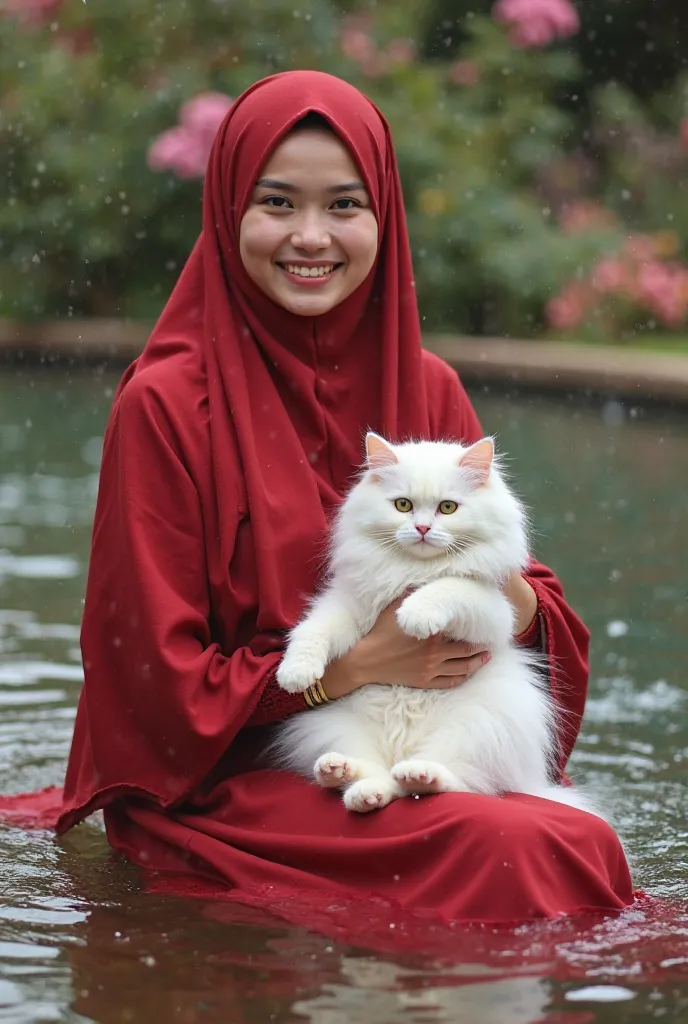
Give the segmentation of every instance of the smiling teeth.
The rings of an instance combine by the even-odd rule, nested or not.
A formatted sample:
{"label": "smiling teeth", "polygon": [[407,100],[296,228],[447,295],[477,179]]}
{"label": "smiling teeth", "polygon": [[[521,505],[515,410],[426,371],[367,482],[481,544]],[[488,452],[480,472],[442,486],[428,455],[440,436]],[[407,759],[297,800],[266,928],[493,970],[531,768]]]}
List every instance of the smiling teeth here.
{"label": "smiling teeth", "polygon": [[312,267],[296,266],[288,264],[284,266],[288,273],[304,277],[321,277],[330,274],[334,269],[334,265],[330,265],[318,267]]}

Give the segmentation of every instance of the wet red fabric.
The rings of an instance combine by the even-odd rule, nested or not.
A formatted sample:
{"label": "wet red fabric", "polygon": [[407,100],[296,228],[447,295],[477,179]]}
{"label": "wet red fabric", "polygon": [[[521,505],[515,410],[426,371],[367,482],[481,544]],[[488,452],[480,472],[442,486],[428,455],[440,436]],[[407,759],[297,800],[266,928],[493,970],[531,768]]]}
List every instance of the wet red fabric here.
{"label": "wet red fabric", "polygon": [[389,900],[402,907],[433,908],[442,919],[503,924],[588,911],[595,908],[618,911],[634,900],[625,858],[613,829],[602,820],[538,798],[514,795],[499,799],[464,793],[396,801],[379,814],[357,815],[346,812],[338,795],[288,775],[276,786],[274,771],[251,771],[221,783],[176,811],[173,818],[143,804],[114,805],[105,813],[110,841],[142,867],[181,873],[196,873],[208,880],[222,881],[247,895],[269,899],[268,887],[282,895],[290,889],[309,899],[326,896],[335,904],[355,892]]}
{"label": "wet red fabric", "polygon": [[[233,889],[274,879],[297,890],[386,891],[391,887],[402,904],[426,906],[445,915],[488,920],[570,913],[582,908],[615,909],[631,900],[630,881],[620,845],[607,825],[581,812],[526,798],[490,799],[464,794],[403,801],[364,819],[346,814],[337,798],[283,772],[249,770],[264,733],[254,725],[274,698],[274,673],[285,639],[318,579],[328,515],[344,495],[360,462],[362,434],[370,427],[396,441],[410,436],[476,440],[483,431],[453,370],[423,350],[401,191],[388,127],[374,106],[347,83],[316,72],[294,72],[260,82],[237,100],[221,127],[211,155],[204,191],[203,232],[142,355],[127,372],[117,392],[105,439],[82,633],[85,684],[80,698],[58,829],[64,831],[97,808],[104,807],[110,842],[142,866],[219,879]],[[354,153],[381,229],[377,262],[366,283],[332,312],[316,318],[297,317],[272,303],[246,276],[238,254],[238,225],[265,159],[285,133],[310,110],[322,114]],[[538,596],[541,635],[549,656],[550,685],[563,710],[559,735],[561,772],[580,728],[587,686],[587,631],[569,607],[551,570],[533,562],[527,575]],[[295,701],[283,713],[310,713]],[[16,798],[11,813],[32,810]]]}

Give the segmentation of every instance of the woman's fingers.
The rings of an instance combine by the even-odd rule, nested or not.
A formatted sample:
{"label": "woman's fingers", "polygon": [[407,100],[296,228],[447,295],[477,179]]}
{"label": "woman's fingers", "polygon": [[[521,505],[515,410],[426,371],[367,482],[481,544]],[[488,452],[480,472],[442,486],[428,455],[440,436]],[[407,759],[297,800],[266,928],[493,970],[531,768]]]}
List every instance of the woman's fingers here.
{"label": "woman's fingers", "polygon": [[475,671],[489,660],[491,656],[488,651],[482,651],[467,657],[456,657],[441,661],[434,666],[433,676],[461,676],[465,675],[469,672]]}
{"label": "woman's fingers", "polygon": [[491,655],[487,652],[482,652],[481,654],[445,662],[431,681],[430,685],[436,688],[451,688],[464,682],[491,659]]}

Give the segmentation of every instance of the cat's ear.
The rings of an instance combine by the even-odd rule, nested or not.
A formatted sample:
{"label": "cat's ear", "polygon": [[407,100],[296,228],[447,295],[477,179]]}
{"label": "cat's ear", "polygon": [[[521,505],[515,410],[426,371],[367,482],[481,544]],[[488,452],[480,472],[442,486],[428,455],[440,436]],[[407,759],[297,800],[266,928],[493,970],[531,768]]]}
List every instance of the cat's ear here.
{"label": "cat's ear", "polygon": [[368,432],[365,438],[368,467],[372,469],[379,469],[398,463],[398,458],[391,445],[378,435],[372,432]]}
{"label": "cat's ear", "polygon": [[494,444],[492,438],[485,438],[471,446],[460,457],[459,462],[460,468],[469,470],[471,475],[479,486],[487,482],[494,457]]}

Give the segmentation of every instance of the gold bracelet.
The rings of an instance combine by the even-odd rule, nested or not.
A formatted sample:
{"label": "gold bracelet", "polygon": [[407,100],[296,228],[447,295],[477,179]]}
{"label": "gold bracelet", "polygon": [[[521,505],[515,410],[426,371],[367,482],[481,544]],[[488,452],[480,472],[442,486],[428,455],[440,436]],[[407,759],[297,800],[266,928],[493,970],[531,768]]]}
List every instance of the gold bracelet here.
{"label": "gold bracelet", "polygon": [[304,698],[308,707],[312,709],[316,707],[329,702],[330,700],[326,694],[320,680],[316,680],[304,693]]}
{"label": "gold bracelet", "polygon": [[330,699],[325,692],[320,679],[317,679],[313,685],[313,686],[317,691],[321,699],[321,703],[329,703]]}

